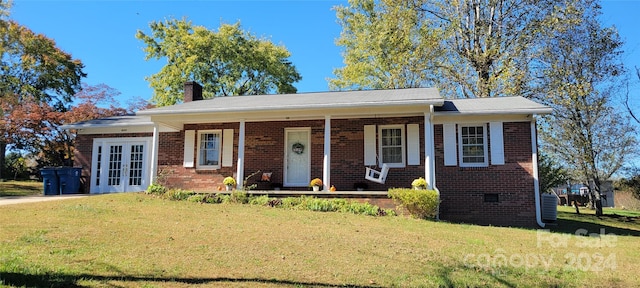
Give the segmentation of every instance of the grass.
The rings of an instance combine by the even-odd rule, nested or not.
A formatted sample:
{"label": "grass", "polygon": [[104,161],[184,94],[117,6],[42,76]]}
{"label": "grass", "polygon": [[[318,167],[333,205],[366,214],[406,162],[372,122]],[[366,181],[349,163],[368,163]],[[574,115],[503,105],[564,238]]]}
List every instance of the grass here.
{"label": "grass", "polygon": [[6,182],[0,182],[0,197],[7,196],[22,196],[43,195],[43,186],[42,182],[38,182],[34,181],[33,182],[23,181],[8,181]]}
{"label": "grass", "polygon": [[[550,287],[630,287],[640,285],[640,243],[637,236],[640,230],[636,217],[631,223],[609,219],[601,225],[589,215],[573,216],[570,211],[559,211],[559,225],[550,233],[532,229],[489,227],[418,220],[402,217],[378,217],[290,210],[240,204],[203,204],[184,201],[169,201],[143,194],[128,193],[98,196],[60,201],[0,206],[0,286],[21,287],[217,287],[431,287],[435,286],[454,287]],[[599,233],[599,228],[616,229],[633,233],[591,237],[575,236],[575,227],[582,227],[590,233]]]}

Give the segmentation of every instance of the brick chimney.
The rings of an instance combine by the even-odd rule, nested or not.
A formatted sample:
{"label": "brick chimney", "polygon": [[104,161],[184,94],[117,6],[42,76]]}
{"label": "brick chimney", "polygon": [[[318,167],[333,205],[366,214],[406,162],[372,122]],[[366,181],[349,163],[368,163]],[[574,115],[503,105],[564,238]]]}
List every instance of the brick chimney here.
{"label": "brick chimney", "polygon": [[194,101],[203,100],[202,91],[202,86],[196,82],[194,81],[184,82],[184,98],[183,102],[185,103]]}

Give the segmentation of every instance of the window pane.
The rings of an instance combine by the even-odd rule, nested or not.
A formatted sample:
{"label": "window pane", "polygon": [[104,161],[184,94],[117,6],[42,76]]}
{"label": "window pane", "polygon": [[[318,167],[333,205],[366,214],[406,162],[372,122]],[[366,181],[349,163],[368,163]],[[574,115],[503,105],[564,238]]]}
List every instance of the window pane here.
{"label": "window pane", "polygon": [[381,157],[382,163],[386,163],[403,164],[403,130],[400,128],[390,128],[386,129],[384,127],[381,131],[381,149],[382,153]]}
{"label": "window pane", "polygon": [[462,163],[485,163],[484,151],[485,153],[484,138],[484,126],[473,126],[471,127],[462,127],[461,131],[462,153]]}
{"label": "window pane", "polygon": [[206,166],[215,166],[219,165],[220,153],[220,133],[202,133],[200,139],[199,164]]}

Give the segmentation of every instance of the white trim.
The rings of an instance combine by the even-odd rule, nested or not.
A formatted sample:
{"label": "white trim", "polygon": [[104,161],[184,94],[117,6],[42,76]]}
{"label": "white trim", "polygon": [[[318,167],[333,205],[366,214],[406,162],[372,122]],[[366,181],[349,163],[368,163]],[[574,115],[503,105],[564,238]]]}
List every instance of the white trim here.
{"label": "white trim", "polygon": [[457,166],[457,153],[456,138],[457,140],[456,131],[456,123],[443,123],[443,138],[444,160],[444,166]]}
{"label": "white trim", "polygon": [[[405,125],[378,125],[378,144],[379,166],[383,164],[388,164],[389,168],[402,168],[406,167],[406,132]],[[383,130],[387,129],[401,129],[401,137],[400,135],[402,141],[401,146],[401,153],[402,159],[401,163],[392,163],[384,162],[383,148],[382,141]]]}
{"label": "white trim", "polygon": [[[466,123],[464,124],[458,124],[458,129],[457,134],[458,140],[459,146],[458,144],[459,166],[462,167],[488,167],[488,148],[487,127],[486,123]],[[483,142],[483,155],[484,161],[480,163],[465,163],[464,160],[462,133],[463,128],[467,128],[470,127],[482,127],[483,133],[482,132]]]}
{"label": "white trim", "polygon": [[364,165],[369,166],[376,165],[376,157],[377,159],[376,152],[376,125],[364,125]]}
{"label": "white trim", "polygon": [[[222,148],[222,130],[216,129],[218,130],[198,130],[197,135],[197,149],[196,156],[197,154],[196,161],[196,169],[203,170],[216,170],[221,168]],[[204,165],[200,163],[201,159],[201,138],[203,134],[218,134],[219,143],[218,144],[218,154],[217,165]]]}
{"label": "white trim", "polygon": [[183,167],[192,168],[195,166],[195,160],[194,162],[195,156],[195,130],[185,130],[184,137],[184,144],[183,163]]}
{"label": "white trim", "polygon": [[502,122],[489,122],[490,128],[489,135],[491,158],[491,165],[504,165],[505,163],[504,147],[503,124]]}
{"label": "white trim", "polygon": [[234,130],[232,129],[225,129],[223,130],[222,141],[222,167],[232,167],[233,165],[233,160]]}
{"label": "white trim", "polygon": [[[407,165],[420,165],[420,135],[419,124],[408,124],[407,127]],[[425,118],[425,126],[427,122]]]}

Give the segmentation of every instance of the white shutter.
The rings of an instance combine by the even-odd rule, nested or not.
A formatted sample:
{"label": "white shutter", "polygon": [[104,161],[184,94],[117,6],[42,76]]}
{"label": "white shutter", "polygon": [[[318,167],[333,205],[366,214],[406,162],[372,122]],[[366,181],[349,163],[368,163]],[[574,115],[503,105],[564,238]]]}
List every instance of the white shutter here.
{"label": "white shutter", "polygon": [[407,124],[407,165],[420,165],[420,141],[419,124]]}
{"label": "white shutter", "polygon": [[367,166],[376,165],[376,125],[365,125],[364,128],[364,165]]}
{"label": "white shutter", "polygon": [[194,167],[194,163],[195,139],[195,130],[185,130],[184,147],[183,167]]}
{"label": "white shutter", "polygon": [[234,130],[232,129],[224,129],[223,132],[222,143],[223,141],[222,148],[222,166],[225,167],[232,167],[233,165],[233,160]]}
{"label": "white shutter", "polygon": [[443,136],[444,158],[444,166],[457,166],[457,160],[456,137],[456,128],[455,123],[444,123],[443,126]]}
{"label": "white shutter", "polygon": [[505,165],[504,148],[503,127],[503,122],[490,122],[490,136],[489,143],[490,141],[491,165]]}

